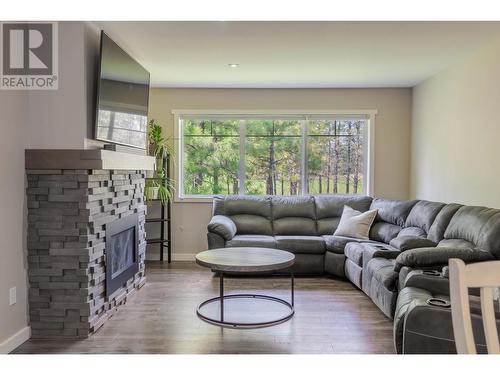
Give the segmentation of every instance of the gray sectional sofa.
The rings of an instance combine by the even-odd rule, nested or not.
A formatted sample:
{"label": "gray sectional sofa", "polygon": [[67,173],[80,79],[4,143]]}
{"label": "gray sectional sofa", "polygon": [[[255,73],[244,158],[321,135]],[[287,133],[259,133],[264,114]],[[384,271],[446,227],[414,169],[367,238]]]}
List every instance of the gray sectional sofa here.
{"label": "gray sectional sofa", "polygon": [[[414,324],[422,328],[421,338],[426,336],[428,314],[435,314],[437,319],[451,319],[449,308],[427,305],[428,296],[434,294],[446,300],[447,280],[438,273],[448,262],[449,258],[460,258],[467,262],[483,261],[500,259],[500,210],[483,207],[465,206],[420,200],[403,201],[352,195],[285,196],[215,196],[213,202],[213,216],[208,226],[208,248],[251,246],[276,248],[293,252],[296,256],[296,263],[288,270],[298,274],[327,274],[348,279],[367,294],[386,316],[394,319],[394,336],[396,351],[401,352],[453,352],[455,346],[449,344],[450,325],[443,329],[443,335],[424,345],[415,334],[418,330],[405,331],[404,327]],[[378,210],[376,219],[371,228],[368,241],[333,235],[337,227],[345,205],[362,212],[372,209]],[[418,313],[426,306],[426,319],[422,319]]]}

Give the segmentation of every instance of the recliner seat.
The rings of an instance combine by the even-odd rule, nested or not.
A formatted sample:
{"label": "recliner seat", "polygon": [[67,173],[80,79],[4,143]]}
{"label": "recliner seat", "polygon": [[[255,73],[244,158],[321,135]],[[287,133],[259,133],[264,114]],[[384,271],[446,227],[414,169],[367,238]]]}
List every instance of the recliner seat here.
{"label": "recliner seat", "polygon": [[[446,354],[455,354],[456,352],[451,315],[451,310],[449,304],[433,305],[428,302],[432,299],[439,300],[446,303],[450,301],[449,292],[449,283],[447,278],[438,273],[428,275],[418,270],[409,273],[405,281],[405,286],[398,295],[397,306],[394,319],[394,340],[396,352],[408,354],[431,354],[435,353]],[[475,338],[477,353],[487,353],[486,348],[478,289],[471,289],[470,294],[471,320]],[[500,329],[500,305],[495,302],[494,306],[497,322],[497,329]]]}
{"label": "recliner seat", "polygon": [[[428,234],[437,216],[446,204],[435,202],[423,201],[391,201],[379,200],[378,204],[371,206],[380,207],[381,219],[384,219],[384,223],[374,227],[385,236],[384,241],[388,242],[390,253],[373,253],[373,259],[366,262],[365,268],[361,270],[362,276],[362,289],[384,313],[389,318],[393,318],[398,291],[398,272],[394,270],[395,258],[403,251],[424,246],[431,247],[438,245],[430,239]],[[377,233],[378,238],[382,235]],[[437,238],[433,234],[432,238]],[[387,258],[387,254],[392,255]]]}

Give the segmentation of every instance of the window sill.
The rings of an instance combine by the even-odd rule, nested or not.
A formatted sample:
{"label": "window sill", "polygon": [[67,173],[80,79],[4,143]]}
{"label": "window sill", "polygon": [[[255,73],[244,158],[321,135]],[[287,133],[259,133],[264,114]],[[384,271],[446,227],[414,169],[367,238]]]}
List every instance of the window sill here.
{"label": "window sill", "polygon": [[208,196],[194,197],[193,196],[187,197],[180,197],[176,196],[175,198],[174,196],[174,203],[211,203],[213,202],[213,198]]}
{"label": "window sill", "polygon": [[[213,196],[199,196],[201,197],[191,196],[181,197],[175,196],[173,202],[176,203],[213,203]],[[330,193],[329,194],[323,193],[321,194],[317,193],[313,193],[301,195],[295,195],[298,197],[311,196],[334,195],[354,195],[365,196],[370,195],[365,192],[357,194],[351,193],[353,194],[336,193],[338,194]],[[243,195],[248,197],[257,196],[264,196],[262,195]],[[280,197],[282,195],[276,195],[276,197]],[[223,196],[226,194],[220,194]]]}

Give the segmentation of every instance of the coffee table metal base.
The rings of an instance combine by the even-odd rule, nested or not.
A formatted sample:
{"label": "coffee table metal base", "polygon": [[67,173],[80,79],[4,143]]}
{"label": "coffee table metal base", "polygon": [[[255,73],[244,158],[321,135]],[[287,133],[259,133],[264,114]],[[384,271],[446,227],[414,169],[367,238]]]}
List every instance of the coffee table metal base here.
{"label": "coffee table metal base", "polygon": [[[223,273],[220,273],[220,296],[206,300],[199,305],[197,309],[197,314],[199,318],[211,324],[228,328],[242,329],[263,328],[283,323],[291,319],[294,314],[294,277],[292,273],[291,278],[291,302],[289,302],[277,297],[259,294],[238,294],[224,295],[224,277]],[[258,299],[270,301],[284,305],[289,309],[289,313],[277,319],[259,322],[242,322],[228,321],[224,319],[224,301],[225,301],[231,299]],[[211,318],[201,312],[201,310],[204,306],[215,303],[220,304],[220,319]]]}

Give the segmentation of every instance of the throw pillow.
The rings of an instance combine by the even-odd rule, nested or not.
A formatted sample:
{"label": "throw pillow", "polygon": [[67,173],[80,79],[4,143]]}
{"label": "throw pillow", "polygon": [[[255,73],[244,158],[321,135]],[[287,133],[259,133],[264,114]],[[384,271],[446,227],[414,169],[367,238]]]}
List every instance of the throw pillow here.
{"label": "throw pillow", "polygon": [[377,215],[377,209],[364,212],[357,211],[346,205],[345,204],[339,224],[334,234],[334,235],[339,236],[350,237],[364,240],[368,240],[371,227]]}

